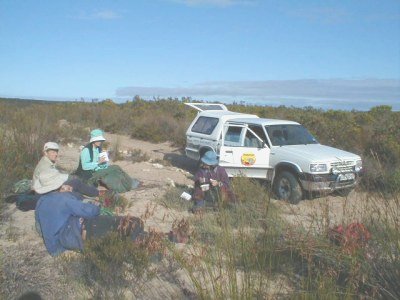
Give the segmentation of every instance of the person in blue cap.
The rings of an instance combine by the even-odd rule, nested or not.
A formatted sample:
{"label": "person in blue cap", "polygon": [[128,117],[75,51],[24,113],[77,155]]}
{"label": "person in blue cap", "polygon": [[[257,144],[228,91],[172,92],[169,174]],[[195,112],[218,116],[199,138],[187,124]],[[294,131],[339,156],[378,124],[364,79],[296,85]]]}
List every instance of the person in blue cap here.
{"label": "person in blue cap", "polygon": [[84,147],[81,152],[79,165],[76,174],[84,180],[88,181],[97,170],[103,170],[108,168],[108,158],[101,156],[102,150],[102,144],[105,140],[103,131],[100,129],[95,129],[91,131],[89,144]]}
{"label": "person in blue cap", "polygon": [[201,159],[201,164],[199,169],[196,173],[194,178],[195,186],[193,196],[195,203],[193,211],[201,210],[204,206],[217,206],[219,200],[234,202],[234,195],[231,189],[229,178],[225,169],[218,165],[218,159],[216,153],[212,150],[205,152]]}

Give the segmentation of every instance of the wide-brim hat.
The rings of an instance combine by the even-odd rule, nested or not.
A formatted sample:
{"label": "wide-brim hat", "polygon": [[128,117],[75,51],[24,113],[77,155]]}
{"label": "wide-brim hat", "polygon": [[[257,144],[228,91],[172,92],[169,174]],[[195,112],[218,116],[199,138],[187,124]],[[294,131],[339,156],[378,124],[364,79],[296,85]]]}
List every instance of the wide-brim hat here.
{"label": "wide-brim hat", "polygon": [[103,136],[99,136],[97,137],[91,137],[90,140],[90,144],[92,142],[101,141],[105,141],[105,138]]}
{"label": "wide-brim hat", "polygon": [[35,189],[36,192],[40,194],[44,194],[58,189],[68,180],[68,174],[65,174],[59,173],[56,169],[55,172],[46,172],[45,174],[41,174],[39,177],[39,181],[41,186]]}
{"label": "wide-brim hat", "polygon": [[106,140],[103,135],[103,131],[100,129],[95,129],[91,131],[90,136],[91,136],[90,139],[90,143],[98,141],[104,141]]}
{"label": "wide-brim hat", "polygon": [[201,160],[204,164],[208,165],[213,166],[218,164],[218,159],[216,153],[213,151],[208,151],[202,156]]}

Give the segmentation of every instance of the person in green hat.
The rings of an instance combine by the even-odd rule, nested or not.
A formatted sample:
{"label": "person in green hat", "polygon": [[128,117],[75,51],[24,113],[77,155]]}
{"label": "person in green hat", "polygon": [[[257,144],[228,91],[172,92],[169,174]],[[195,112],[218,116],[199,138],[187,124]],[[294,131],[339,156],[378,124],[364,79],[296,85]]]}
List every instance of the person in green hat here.
{"label": "person in green hat", "polygon": [[82,180],[90,185],[103,187],[107,190],[119,193],[126,192],[134,188],[134,180],[118,165],[108,163],[108,154],[102,151],[102,144],[105,140],[103,132],[101,129],[95,129],[91,131],[89,144],[84,147],[81,152],[79,165],[75,175],[79,176]]}
{"label": "person in green hat", "polygon": [[101,170],[107,169],[109,165],[108,163],[108,159],[106,156],[102,156],[102,144],[105,140],[103,131],[100,129],[95,129],[91,131],[89,144],[86,145],[82,150],[80,156],[80,162],[76,174],[84,180],[86,181],[89,180],[96,171]]}

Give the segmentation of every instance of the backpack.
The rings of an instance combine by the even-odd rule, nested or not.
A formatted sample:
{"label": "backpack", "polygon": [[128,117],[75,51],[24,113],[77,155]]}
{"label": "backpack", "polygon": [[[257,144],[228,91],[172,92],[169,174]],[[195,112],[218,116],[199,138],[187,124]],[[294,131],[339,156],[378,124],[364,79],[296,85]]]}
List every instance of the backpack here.
{"label": "backpack", "polygon": [[32,181],[32,180],[27,179],[23,179],[17,182],[13,185],[13,192],[14,194],[18,194],[27,193],[31,191]]}

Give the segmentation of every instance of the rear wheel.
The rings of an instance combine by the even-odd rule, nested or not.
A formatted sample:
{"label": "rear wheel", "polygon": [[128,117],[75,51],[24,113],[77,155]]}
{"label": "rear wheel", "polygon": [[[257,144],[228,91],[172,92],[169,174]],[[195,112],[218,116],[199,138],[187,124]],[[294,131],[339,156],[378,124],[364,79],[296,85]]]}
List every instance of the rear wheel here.
{"label": "rear wheel", "polygon": [[289,202],[293,204],[297,204],[302,198],[302,190],[300,185],[296,177],[292,173],[287,171],[284,171],[279,174],[275,180],[274,187],[274,192],[278,198]]}

